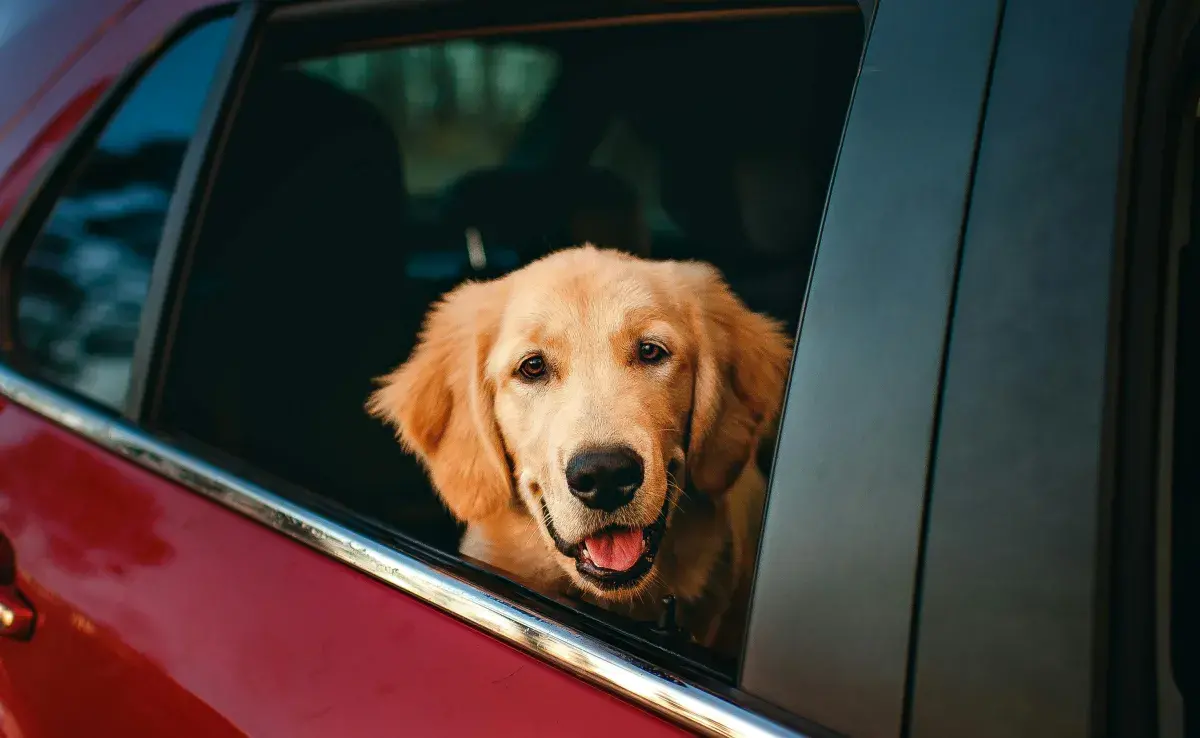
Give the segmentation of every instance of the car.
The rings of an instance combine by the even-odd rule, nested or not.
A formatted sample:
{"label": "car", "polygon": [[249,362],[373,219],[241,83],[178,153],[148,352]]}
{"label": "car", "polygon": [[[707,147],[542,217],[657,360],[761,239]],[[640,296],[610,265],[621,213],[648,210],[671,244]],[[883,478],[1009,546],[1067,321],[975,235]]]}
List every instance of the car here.
{"label": "car", "polygon": [[[1197,534],[1195,223],[1198,5],[1190,0],[697,0],[497,4],[471,0],[19,0],[0,12],[0,684],[0,735],[12,738],[99,736],[685,735],[891,738],[1193,736],[1197,731]],[[440,504],[419,464],[363,406],[375,380],[408,356],[430,304],[463,280],[492,278],[583,240],[651,257],[710,261],[751,308],[775,317],[797,337],[781,422],[757,461],[771,479],[743,638],[731,651],[704,647],[676,619],[668,597],[650,620],[628,619],[574,597],[534,592],[502,571],[458,554],[462,525]]]}

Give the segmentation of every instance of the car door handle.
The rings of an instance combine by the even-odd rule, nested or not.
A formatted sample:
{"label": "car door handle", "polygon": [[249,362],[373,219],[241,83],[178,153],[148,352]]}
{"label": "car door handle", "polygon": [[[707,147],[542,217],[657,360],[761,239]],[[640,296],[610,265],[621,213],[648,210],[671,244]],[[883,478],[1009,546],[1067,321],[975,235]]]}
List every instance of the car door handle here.
{"label": "car door handle", "polygon": [[34,609],[17,589],[17,571],[15,551],[8,536],[0,531],[0,636],[11,638],[17,640],[27,640],[32,636],[36,619],[36,613]]}
{"label": "car door handle", "polygon": [[32,635],[36,616],[35,611],[12,586],[2,586],[0,590],[0,636],[6,637],[18,640],[26,640]]}

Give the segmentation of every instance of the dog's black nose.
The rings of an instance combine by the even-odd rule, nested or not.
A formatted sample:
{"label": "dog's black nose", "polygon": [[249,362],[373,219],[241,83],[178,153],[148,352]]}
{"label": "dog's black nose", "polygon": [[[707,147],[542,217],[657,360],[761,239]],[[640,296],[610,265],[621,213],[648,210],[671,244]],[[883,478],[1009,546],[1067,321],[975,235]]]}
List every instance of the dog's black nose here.
{"label": "dog's black nose", "polygon": [[614,446],[581,451],[570,459],[566,468],[566,475],[569,488],[576,497],[590,508],[611,512],[628,503],[643,483],[643,466],[640,458],[632,449],[622,446]]}

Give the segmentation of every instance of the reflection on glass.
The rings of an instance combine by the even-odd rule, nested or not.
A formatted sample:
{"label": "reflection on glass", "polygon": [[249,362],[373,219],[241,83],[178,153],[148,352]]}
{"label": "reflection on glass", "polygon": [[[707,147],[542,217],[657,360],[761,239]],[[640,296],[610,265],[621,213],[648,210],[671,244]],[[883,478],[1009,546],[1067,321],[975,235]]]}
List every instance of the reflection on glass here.
{"label": "reflection on glass", "polygon": [[225,18],[194,30],[166,53],[139,82],[108,125],[55,206],[19,272],[17,288],[19,341],[27,356],[47,378],[109,407],[120,408],[124,404],[140,317],[148,291],[150,274],[178,173],[189,141],[193,134],[231,23]]}

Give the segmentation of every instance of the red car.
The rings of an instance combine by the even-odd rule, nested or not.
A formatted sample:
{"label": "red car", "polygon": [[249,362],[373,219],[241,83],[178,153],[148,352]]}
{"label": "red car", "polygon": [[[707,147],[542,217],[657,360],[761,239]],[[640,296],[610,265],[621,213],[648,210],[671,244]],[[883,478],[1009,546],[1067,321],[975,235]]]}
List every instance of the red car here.
{"label": "red car", "polygon": [[[696,0],[498,4],[465,0],[10,0],[0,11],[0,734],[6,738],[109,736],[853,736],[857,738],[1197,736],[1197,460],[1196,273],[1190,240],[1200,50],[1192,0]],[[464,279],[488,279],[585,239],[653,257],[709,260],[750,307],[784,322],[798,336],[780,429],[757,461],[771,480],[744,638],[734,653],[703,648],[662,602],[658,618],[633,621],[573,597],[538,593],[457,550],[462,527],[438,501],[422,468],[363,407],[374,380],[407,357],[429,305]]]}

